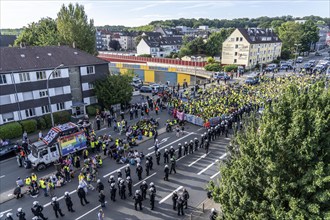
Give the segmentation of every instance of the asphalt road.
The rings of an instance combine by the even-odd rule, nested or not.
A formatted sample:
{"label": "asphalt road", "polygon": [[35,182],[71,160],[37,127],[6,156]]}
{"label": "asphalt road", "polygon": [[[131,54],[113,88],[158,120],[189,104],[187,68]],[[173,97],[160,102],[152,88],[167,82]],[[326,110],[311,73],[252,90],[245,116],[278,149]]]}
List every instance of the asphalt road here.
{"label": "asphalt road", "polygon": [[[205,186],[212,176],[215,179],[218,172],[218,162],[225,157],[226,146],[230,139],[222,137],[211,143],[209,154],[205,155],[204,149],[201,149],[193,154],[185,156],[177,161],[177,174],[170,175],[169,182],[163,180],[164,175],[163,168],[164,170],[163,157],[161,160],[161,165],[157,166],[154,159],[154,169],[147,178],[144,172],[142,178],[146,179],[147,183],[154,182],[157,188],[156,207],[152,212],[149,207],[149,201],[143,201],[144,208],[142,212],[134,210],[133,199],[128,197],[125,201],[117,197],[117,201],[115,203],[110,200],[109,184],[107,182],[109,175],[113,173],[116,178],[116,170],[125,166],[117,164],[112,160],[108,159],[104,160],[104,165],[99,171],[99,177],[106,186],[105,190],[106,194],[107,206],[104,210],[107,219],[166,219],[177,218],[176,212],[172,210],[172,202],[170,196],[174,190],[185,187],[190,194],[189,206],[187,213],[191,212],[193,207],[197,207],[206,197]],[[78,185],[77,179],[63,187],[55,190],[57,197],[61,198],[65,191],[72,192],[72,197],[74,204],[75,213],[68,213],[63,199],[60,199],[60,205],[66,216],[60,219],[95,219],[100,206],[99,205],[97,193],[93,191],[88,192],[87,199],[91,202],[86,206],[81,206],[77,195],[75,191]],[[161,152],[173,145],[176,149],[179,143],[187,142],[196,137],[200,138],[200,134],[204,132],[203,128],[198,127],[191,125],[187,125],[184,136],[177,138],[174,133],[165,133],[159,136],[159,141],[166,139],[160,146]],[[18,200],[14,199],[0,205],[0,212],[16,212],[18,207],[22,207],[27,213],[27,219],[33,218],[30,210],[32,203],[35,199],[26,196]],[[37,200],[45,207],[44,214],[51,219],[55,219],[54,213],[50,204],[51,199],[40,194]],[[154,149],[149,149],[152,145],[154,140],[148,140],[136,148],[142,151],[146,154],[150,153],[154,155]],[[134,190],[138,188],[140,184],[135,173],[135,167],[131,166],[131,170]],[[144,167],[145,160],[141,163]]]}

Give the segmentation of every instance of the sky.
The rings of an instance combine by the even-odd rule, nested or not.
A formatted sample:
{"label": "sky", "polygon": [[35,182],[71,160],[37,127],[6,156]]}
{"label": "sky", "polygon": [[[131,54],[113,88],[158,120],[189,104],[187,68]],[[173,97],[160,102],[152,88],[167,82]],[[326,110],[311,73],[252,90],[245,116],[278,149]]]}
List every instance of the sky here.
{"label": "sky", "polygon": [[36,22],[43,17],[47,17],[56,18],[58,12],[62,4],[68,5],[70,2],[84,5],[88,18],[94,19],[95,26],[110,25],[123,25],[132,27],[136,26],[145,25],[154,20],[160,20],[186,18],[232,19],[245,17],[252,18],[263,16],[273,17],[277,16],[290,15],[296,17],[300,17],[310,15],[315,15],[323,17],[330,17],[330,0],[237,0],[201,0],[197,1],[193,0],[147,0],[143,1],[135,0],[102,0],[76,1],[64,0],[60,1],[52,0],[48,1],[44,0],[33,1],[27,0],[0,0],[0,28],[20,28],[27,25],[32,22]]}

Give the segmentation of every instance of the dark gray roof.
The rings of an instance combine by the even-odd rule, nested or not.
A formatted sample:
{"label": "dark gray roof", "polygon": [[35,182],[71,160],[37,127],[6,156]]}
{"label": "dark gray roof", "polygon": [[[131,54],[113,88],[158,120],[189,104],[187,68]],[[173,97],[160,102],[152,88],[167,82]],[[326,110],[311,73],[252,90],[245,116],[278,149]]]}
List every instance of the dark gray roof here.
{"label": "dark gray roof", "polygon": [[16,41],[16,35],[0,35],[0,47],[9,47],[7,46],[11,45],[13,46],[14,44],[15,39]]}
{"label": "dark gray roof", "polygon": [[45,69],[53,69],[63,63],[64,67],[77,66],[81,66],[103,64],[109,63],[92,55],[78,49],[72,48],[68,46],[48,46],[42,47],[36,46],[34,47],[4,47],[0,48],[0,73],[24,71],[29,71]]}
{"label": "dark gray roof", "polygon": [[158,47],[168,45],[182,45],[183,41],[183,38],[181,37],[163,37],[161,36],[156,38],[150,37],[145,37],[143,38],[146,43],[147,43],[149,47]]}
{"label": "dark gray roof", "polygon": [[251,44],[270,43],[274,43],[281,42],[281,41],[278,36],[274,33],[272,29],[268,29],[252,28],[246,29],[242,28],[238,28],[238,29],[247,41]]}
{"label": "dark gray roof", "polygon": [[142,36],[153,37],[160,37],[162,34],[158,32],[143,32]]}

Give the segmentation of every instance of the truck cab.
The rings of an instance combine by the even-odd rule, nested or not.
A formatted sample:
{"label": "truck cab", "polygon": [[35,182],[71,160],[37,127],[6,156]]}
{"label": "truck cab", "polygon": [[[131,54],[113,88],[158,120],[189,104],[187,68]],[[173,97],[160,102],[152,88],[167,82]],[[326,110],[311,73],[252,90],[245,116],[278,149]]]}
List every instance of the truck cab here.
{"label": "truck cab", "polygon": [[74,153],[83,149],[87,148],[87,140],[84,132],[79,130],[79,127],[75,124],[70,122],[65,124],[56,126],[51,129],[43,139],[34,143],[30,145],[31,152],[28,156],[28,162],[25,163],[25,167],[27,168],[31,167],[39,171],[44,169],[51,164],[56,161],[62,156],[65,156],[71,153]]}

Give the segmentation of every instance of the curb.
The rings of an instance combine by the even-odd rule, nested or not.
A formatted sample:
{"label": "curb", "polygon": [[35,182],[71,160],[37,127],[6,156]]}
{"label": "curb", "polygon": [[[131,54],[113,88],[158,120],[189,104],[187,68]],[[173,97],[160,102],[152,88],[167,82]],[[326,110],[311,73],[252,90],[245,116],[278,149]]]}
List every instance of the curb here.
{"label": "curb", "polygon": [[[13,199],[15,199],[15,195],[13,193],[15,188],[12,189],[7,191],[0,194],[0,204],[2,204]],[[145,142],[151,139],[153,139],[153,137],[143,137],[143,139],[141,140],[136,140],[137,144],[140,144]],[[157,130],[158,134],[159,135],[160,135],[166,132],[166,128],[164,127]],[[27,194],[28,190],[28,187],[26,186],[24,186],[21,188],[22,194]],[[44,176],[38,178],[38,179],[43,178],[47,178],[52,175],[54,174],[52,173],[51,173]],[[102,153],[101,155],[102,159],[104,159],[108,157],[104,157]],[[81,169],[77,169],[73,170],[75,172]]]}

